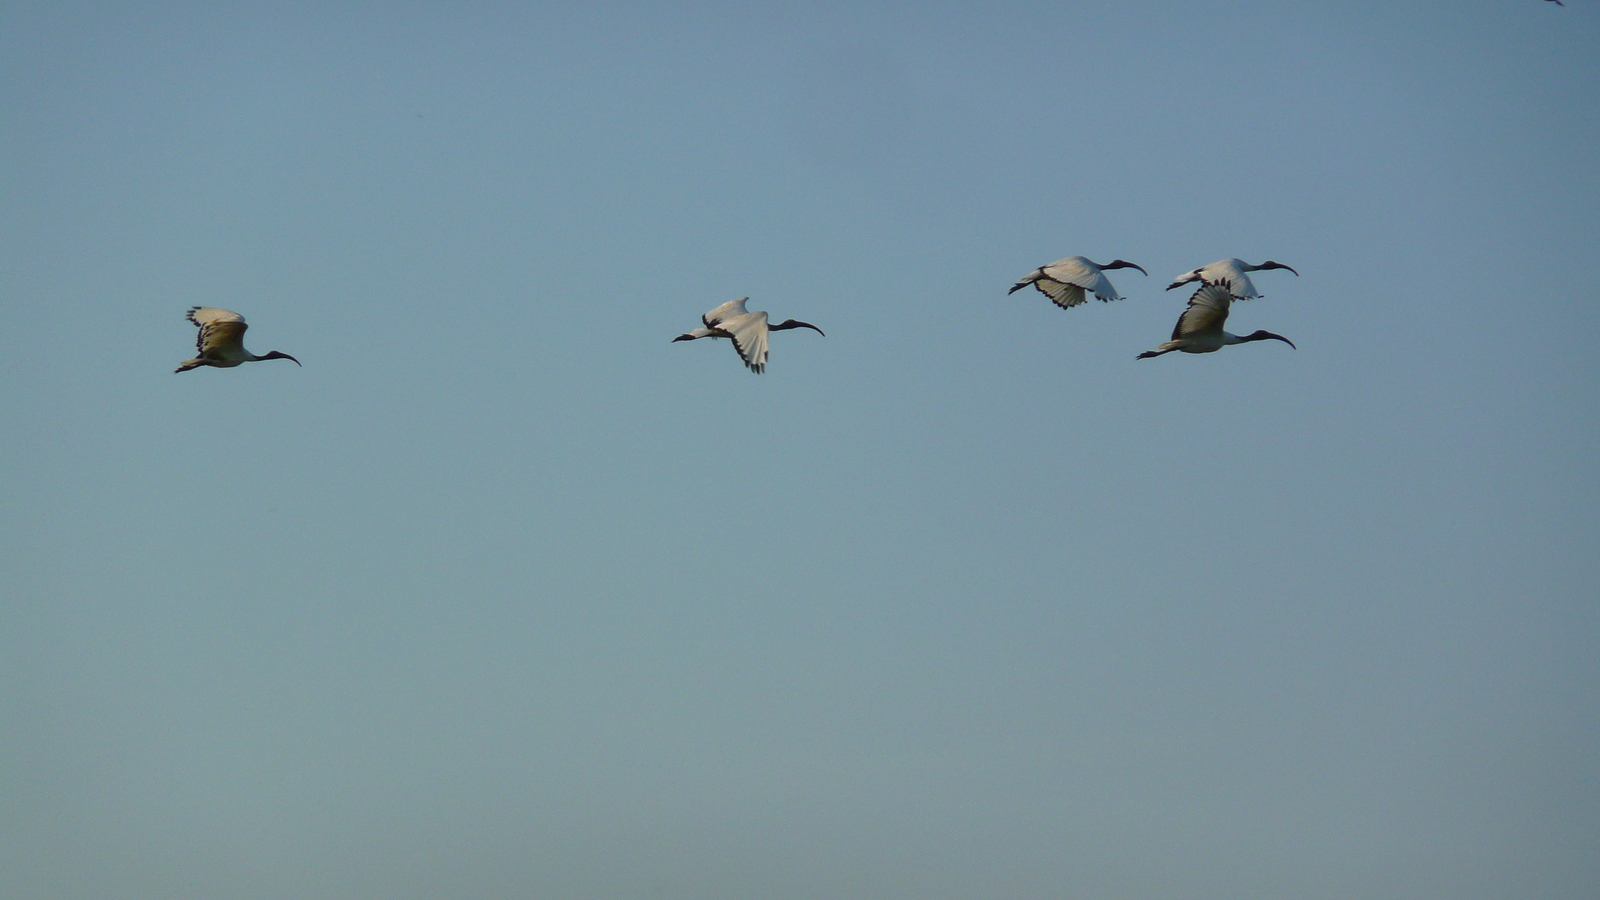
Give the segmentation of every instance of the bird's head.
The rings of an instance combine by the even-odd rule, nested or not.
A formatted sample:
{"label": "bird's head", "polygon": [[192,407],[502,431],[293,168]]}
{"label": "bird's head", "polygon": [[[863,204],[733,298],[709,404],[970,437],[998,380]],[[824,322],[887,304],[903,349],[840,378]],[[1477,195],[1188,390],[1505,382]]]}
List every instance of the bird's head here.
{"label": "bird's head", "polygon": [[811,324],[792,319],[788,319],[781,323],[770,327],[768,331],[788,330],[798,328],[808,328],[816,331],[824,336],[826,335],[821,329]]}
{"label": "bird's head", "polygon": [[1148,277],[1148,273],[1140,266],[1134,263],[1119,259],[1117,259],[1100,268],[1105,269],[1116,269],[1129,268],[1136,269]]}
{"label": "bird's head", "polygon": [[1242,338],[1241,342],[1257,341],[1271,339],[1281,341],[1294,348],[1296,348],[1292,341],[1280,335],[1263,330],[1259,330],[1249,335]]}
{"label": "bird's head", "polygon": [[272,351],[260,357],[260,360],[281,359],[287,359],[295,362],[297,366],[301,366],[297,359],[290,355],[279,351]]}
{"label": "bird's head", "polygon": [[1281,269],[1287,270],[1298,276],[1298,272],[1291,267],[1274,261],[1268,260],[1256,268],[1256,270]]}

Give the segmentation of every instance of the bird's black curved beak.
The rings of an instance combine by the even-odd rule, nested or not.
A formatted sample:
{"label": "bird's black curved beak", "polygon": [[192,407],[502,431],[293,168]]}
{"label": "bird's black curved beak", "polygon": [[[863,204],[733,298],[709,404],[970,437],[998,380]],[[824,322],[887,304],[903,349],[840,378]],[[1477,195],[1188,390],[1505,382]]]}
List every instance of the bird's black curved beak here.
{"label": "bird's black curved beak", "polygon": [[771,330],[787,330],[797,328],[808,328],[817,332],[825,337],[825,333],[818,327],[809,323],[801,322],[797,320],[790,319],[770,329]]}
{"label": "bird's black curved beak", "polygon": [[1104,268],[1130,268],[1138,270],[1148,278],[1148,272],[1138,265],[1134,263],[1123,260],[1117,259]]}
{"label": "bird's black curved beak", "polygon": [[1290,271],[1298,277],[1298,272],[1291,267],[1287,265],[1275,262],[1270,260],[1263,264],[1261,268],[1265,269],[1269,268],[1282,269]]}

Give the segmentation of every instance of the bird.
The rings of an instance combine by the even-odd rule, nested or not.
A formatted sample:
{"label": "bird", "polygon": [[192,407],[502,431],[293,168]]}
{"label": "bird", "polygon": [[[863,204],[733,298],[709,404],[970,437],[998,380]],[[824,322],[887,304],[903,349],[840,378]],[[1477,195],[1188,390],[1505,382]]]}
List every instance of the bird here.
{"label": "bird", "polygon": [[259,357],[244,349],[242,338],[248,327],[242,315],[225,309],[195,306],[191,308],[185,317],[199,328],[196,341],[197,355],[181,363],[174,373],[181,373],[203,366],[223,368],[235,367],[246,362],[276,359],[288,359],[302,365],[292,356],[275,350]]}
{"label": "bird", "polygon": [[702,338],[730,338],[741,359],[750,371],[758,374],[764,371],[768,353],[768,332],[805,328],[824,334],[821,329],[812,324],[790,319],[776,325],[768,326],[768,314],[764,311],[748,312],[745,305],[749,297],[742,297],[723,304],[701,316],[705,327],[692,330],[674,338],[672,342],[696,340]]}
{"label": "bird", "polygon": [[1091,292],[1103,302],[1121,299],[1102,271],[1110,269],[1133,268],[1148,276],[1147,272],[1137,264],[1117,259],[1106,265],[1099,265],[1081,256],[1071,256],[1040,267],[1016,283],[1007,293],[1014,293],[1031,284],[1061,308],[1068,309],[1086,302],[1086,292]]}
{"label": "bird", "polygon": [[1153,350],[1139,354],[1136,358],[1141,359],[1159,356],[1169,352],[1204,353],[1214,352],[1227,345],[1271,339],[1278,340],[1295,347],[1292,341],[1280,335],[1261,330],[1245,336],[1234,335],[1223,330],[1232,300],[1228,289],[1222,285],[1207,284],[1201,287],[1189,300],[1187,308],[1180,316],[1172,333],[1172,339]]}
{"label": "bird", "polygon": [[1228,288],[1233,299],[1251,299],[1263,296],[1255,290],[1253,283],[1246,273],[1272,269],[1285,269],[1299,275],[1292,267],[1269,260],[1259,265],[1251,265],[1235,257],[1218,261],[1178,276],[1165,290],[1170,290],[1186,283],[1199,281],[1207,285],[1221,285]]}

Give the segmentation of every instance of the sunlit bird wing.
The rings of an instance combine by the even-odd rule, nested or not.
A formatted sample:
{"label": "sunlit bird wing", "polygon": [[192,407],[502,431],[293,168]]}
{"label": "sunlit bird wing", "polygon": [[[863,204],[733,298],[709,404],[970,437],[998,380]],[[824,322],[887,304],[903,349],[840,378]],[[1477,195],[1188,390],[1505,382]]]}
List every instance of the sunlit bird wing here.
{"label": "sunlit bird wing", "polygon": [[1172,333],[1172,340],[1188,339],[1203,335],[1220,333],[1228,317],[1231,301],[1229,289],[1221,285],[1204,285],[1189,299],[1187,308],[1180,316]]}
{"label": "sunlit bird wing", "polygon": [[723,321],[748,314],[745,305],[749,297],[742,297],[723,304],[702,316],[702,320],[707,328],[718,328]]}
{"label": "sunlit bird wing", "polygon": [[[741,359],[752,372],[762,373],[768,356],[768,315],[764,310],[721,319],[716,327],[728,333]],[[737,302],[743,310],[743,300]]]}
{"label": "sunlit bird wing", "polygon": [[1238,258],[1230,258],[1207,265],[1198,271],[1202,281],[1206,284],[1221,285],[1227,288],[1234,299],[1251,299],[1260,297],[1244,267],[1248,264]]}
{"label": "sunlit bird wing", "polygon": [[199,328],[196,341],[198,356],[208,358],[224,358],[231,354],[243,353],[243,336],[248,327],[242,315],[225,309],[206,307],[194,307],[187,314],[188,320]]}

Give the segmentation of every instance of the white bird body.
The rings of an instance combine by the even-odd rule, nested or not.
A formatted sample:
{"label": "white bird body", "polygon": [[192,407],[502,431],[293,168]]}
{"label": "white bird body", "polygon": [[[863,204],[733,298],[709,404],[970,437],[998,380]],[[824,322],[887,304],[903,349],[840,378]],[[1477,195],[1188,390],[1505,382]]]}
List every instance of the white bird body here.
{"label": "white bird body", "polygon": [[1085,303],[1089,292],[1103,302],[1122,299],[1104,273],[1104,269],[1135,268],[1147,275],[1141,267],[1119,259],[1102,266],[1080,256],[1070,256],[1041,267],[1016,283],[1007,293],[1013,293],[1031,284],[1061,308],[1068,309]]}
{"label": "white bird body", "polygon": [[289,359],[299,365],[298,360],[277,350],[261,356],[256,356],[245,349],[242,342],[243,336],[248,327],[242,315],[228,310],[208,307],[193,307],[187,313],[186,318],[199,329],[196,340],[197,356],[182,362],[175,372],[179,373],[203,366],[230,368],[248,362],[275,359]]}
{"label": "white bird body", "polygon": [[791,319],[777,325],[769,325],[768,314],[764,311],[749,312],[746,308],[747,296],[723,304],[702,316],[704,328],[694,329],[677,337],[672,341],[690,341],[702,338],[727,338],[732,341],[737,353],[751,372],[763,373],[768,355],[768,338],[770,332],[805,327],[823,334],[819,327]]}
{"label": "white bird body", "polygon": [[1198,354],[1214,352],[1227,345],[1270,339],[1280,340],[1294,347],[1293,343],[1283,336],[1264,331],[1258,331],[1246,336],[1235,335],[1223,330],[1232,300],[1228,288],[1222,285],[1204,285],[1190,298],[1186,310],[1181,314],[1172,334],[1172,339],[1154,350],[1139,354],[1138,359],[1149,358],[1175,351]]}
{"label": "white bird body", "polygon": [[1274,269],[1287,269],[1298,276],[1297,272],[1289,266],[1269,260],[1260,265],[1251,265],[1235,257],[1218,261],[1178,276],[1166,290],[1170,290],[1182,284],[1198,281],[1206,285],[1219,285],[1227,288],[1234,299],[1251,299],[1263,296],[1255,288],[1247,272]]}

